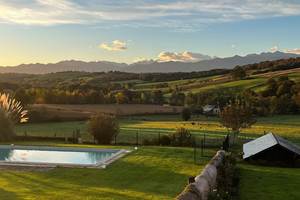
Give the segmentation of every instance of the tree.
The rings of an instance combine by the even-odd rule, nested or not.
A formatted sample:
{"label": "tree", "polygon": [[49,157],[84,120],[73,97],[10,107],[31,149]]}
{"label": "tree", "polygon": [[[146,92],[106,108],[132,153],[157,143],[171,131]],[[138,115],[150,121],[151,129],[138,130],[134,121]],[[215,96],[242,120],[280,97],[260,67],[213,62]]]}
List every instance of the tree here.
{"label": "tree", "polygon": [[239,66],[237,66],[232,70],[231,74],[232,78],[236,80],[240,80],[245,78],[247,76],[246,71],[243,67]]}
{"label": "tree", "polygon": [[114,116],[109,115],[100,113],[93,116],[91,118],[88,123],[88,130],[91,135],[96,139],[99,144],[110,144],[113,138],[118,135],[119,130],[119,126],[117,120]]}
{"label": "tree", "polygon": [[118,104],[122,104],[127,103],[127,99],[128,100],[124,93],[123,92],[119,92],[115,95],[116,101]]}
{"label": "tree", "polygon": [[182,111],[181,115],[183,120],[186,121],[188,121],[191,117],[191,110],[188,108],[184,108]]}
{"label": "tree", "polygon": [[154,90],[151,95],[152,97],[152,101],[154,104],[158,104],[160,105],[164,103],[164,101],[163,92],[160,90]]}
{"label": "tree", "polygon": [[225,127],[229,129],[230,129],[233,134],[233,140],[239,134],[241,129],[249,127],[255,123],[257,121],[253,118],[252,114],[251,109],[245,105],[245,104],[238,101],[235,101],[223,108],[223,109],[220,114],[221,120],[221,124]]}

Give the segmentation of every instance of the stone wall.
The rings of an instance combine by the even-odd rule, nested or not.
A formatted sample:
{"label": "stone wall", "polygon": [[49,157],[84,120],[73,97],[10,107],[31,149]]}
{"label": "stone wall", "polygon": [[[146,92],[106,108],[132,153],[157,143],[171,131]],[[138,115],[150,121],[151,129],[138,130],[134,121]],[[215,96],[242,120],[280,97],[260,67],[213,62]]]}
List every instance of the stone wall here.
{"label": "stone wall", "polygon": [[202,171],[201,174],[196,177],[195,178],[195,182],[189,184],[181,194],[177,197],[176,196],[176,200],[207,200],[208,198],[209,193],[214,189],[216,185],[217,175],[218,175],[217,170],[218,167],[221,166],[225,158],[225,151],[219,150],[216,154],[205,167]]}

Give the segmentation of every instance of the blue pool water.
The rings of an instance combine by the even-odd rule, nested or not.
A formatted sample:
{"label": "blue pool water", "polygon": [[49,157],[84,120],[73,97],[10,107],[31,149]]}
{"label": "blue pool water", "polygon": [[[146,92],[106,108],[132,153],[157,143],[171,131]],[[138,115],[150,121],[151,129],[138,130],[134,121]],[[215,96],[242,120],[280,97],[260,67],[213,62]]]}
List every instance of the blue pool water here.
{"label": "blue pool water", "polygon": [[99,151],[95,150],[90,150],[92,151],[86,150],[82,151],[78,150],[57,150],[54,148],[50,149],[28,149],[12,148],[8,147],[6,148],[0,148],[0,161],[4,162],[23,163],[40,163],[63,164],[86,165],[94,165],[108,159],[118,152],[118,150],[103,150]]}

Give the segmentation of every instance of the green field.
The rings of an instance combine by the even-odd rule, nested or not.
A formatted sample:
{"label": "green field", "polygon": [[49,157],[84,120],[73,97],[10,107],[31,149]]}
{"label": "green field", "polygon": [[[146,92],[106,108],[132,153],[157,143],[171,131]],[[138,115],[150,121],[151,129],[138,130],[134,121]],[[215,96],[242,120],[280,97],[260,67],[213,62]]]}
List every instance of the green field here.
{"label": "green field", "polygon": [[[144,116],[128,117],[120,119],[120,133],[118,137],[119,141],[136,141],[136,133],[139,133],[140,141],[144,138],[158,137],[158,134],[169,134],[174,132],[177,127],[184,127],[190,130],[195,135],[201,136],[205,133],[207,137],[222,139],[228,133],[227,129],[221,126],[218,118],[212,117],[207,118],[203,116],[194,117],[191,121],[188,122],[182,121],[179,115],[152,115],[148,116]],[[296,142],[300,144],[300,115],[280,115],[282,116],[262,117],[257,119],[258,122],[250,128],[244,129],[241,132],[240,136],[254,138],[260,136],[266,132],[272,132]],[[33,136],[51,136],[49,137],[58,136],[63,137],[66,135],[71,136],[73,131],[77,129],[80,129],[84,139],[91,139],[87,131],[87,125],[85,121],[81,121],[77,122],[68,122],[46,123],[27,124],[19,125],[17,128],[18,135],[23,135],[25,134]]]}
{"label": "green field", "polygon": [[[194,164],[193,149],[184,148],[142,147],[117,161],[105,169],[70,169],[58,168],[48,171],[21,171],[0,169],[0,199],[10,200],[23,199],[32,200],[36,199],[53,200],[72,199],[77,200],[87,199],[91,200],[95,199],[110,200],[163,200],[173,199],[177,194],[181,192],[187,183],[188,177],[196,175],[208,161],[209,157],[199,158],[197,164]],[[212,157],[215,151],[205,152]]]}
{"label": "green field", "polygon": [[291,71],[287,70],[285,71],[271,72],[265,74],[253,75],[244,80],[233,81],[225,75],[213,76],[195,79],[187,79],[171,81],[159,82],[138,83],[133,86],[133,90],[142,91],[147,91],[160,90],[165,93],[165,97],[171,96],[169,88],[177,87],[185,93],[191,92],[194,93],[199,93],[212,90],[226,89],[233,88],[237,88],[242,90],[247,89],[252,89],[257,92],[262,90],[265,88],[266,82],[270,77],[275,77],[279,76],[283,74],[288,75],[290,79],[296,82],[300,82],[300,73],[296,71]]}
{"label": "green field", "polygon": [[300,198],[300,192],[299,188],[300,182],[300,169],[294,168],[285,168],[267,167],[251,165],[246,165],[244,164],[240,166],[241,179],[240,186],[240,199],[243,200],[297,200]]}

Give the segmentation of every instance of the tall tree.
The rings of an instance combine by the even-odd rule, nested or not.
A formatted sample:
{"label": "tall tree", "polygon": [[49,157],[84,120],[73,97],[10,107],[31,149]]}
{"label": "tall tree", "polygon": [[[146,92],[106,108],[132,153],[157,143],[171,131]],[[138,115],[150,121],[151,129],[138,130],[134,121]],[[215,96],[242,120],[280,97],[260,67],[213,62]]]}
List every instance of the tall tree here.
{"label": "tall tree", "polygon": [[257,121],[253,118],[252,114],[251,109],[244,104],[237,100],[233,102],[225,107],[223,109],[220,114],[221,120],[221,124],[225,127],[231,130],[231,131],[233,135],[233,140],[235,140],[236,136],[239,134],[241,129],[249,127],[255,123]]}

